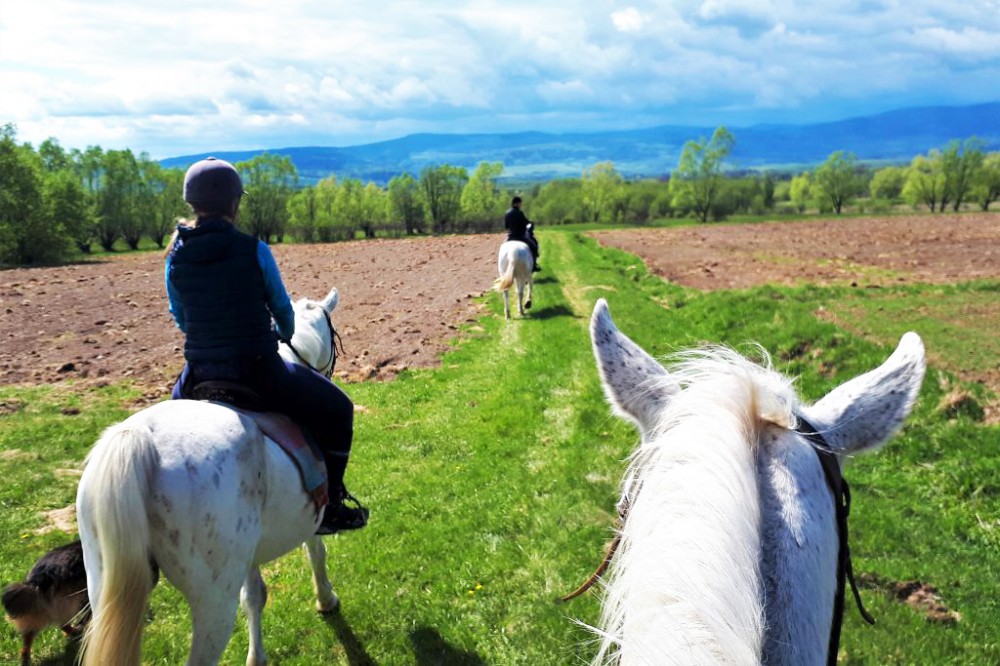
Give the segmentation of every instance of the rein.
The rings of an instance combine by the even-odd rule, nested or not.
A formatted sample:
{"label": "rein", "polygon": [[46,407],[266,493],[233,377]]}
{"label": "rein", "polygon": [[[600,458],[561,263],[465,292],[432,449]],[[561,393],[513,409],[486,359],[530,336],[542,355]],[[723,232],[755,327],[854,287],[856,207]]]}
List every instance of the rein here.
{"label": "rein", "polygon": [[[826,482],[834,498],[839,544],[837,574],[837,584],[829,642],[827,662],[828,666],[836,666],[843,620],[846,582],[849,582],[858,610],[866,622],[875,625],[875,620],[864,607],[855,581],[848,541],[848,520],[851,498],[848,483],[843,477],[836,457],[828,443],[816,428],[802,417],[796,414],[798,422],[795,432],[809,441],[821,465]],[[560,602],[567,602],[579,596],[591,588],[606,571],[622,541],[622,530],[618,529],[602,561],[593,574],[574,591],[560,598]],[[618,522],[619,526],[623,525],[627,517],[628,507],[627,503],[620,508]]]}
{"label": "rein", "polygon": [[837,577],[837,589],[834,601],[834,609],[829,641],[827,662],[828,666],[836,666],[843,620],[846,582],[849,582],[858,610],[865,621],[873,625],[875,620],[864,607],[855,581],[848,540],[848,521],[851,497],[848,483],[843,477],[836,457],[829,445],[817,429],[802,417],[797,414],[798,426],[795,431],[811,443],[821,465],[825,479],[834,499],[839,541]]}
{"label": "rein", "polygon": [[[331,379],[335,368],[337,358],[344,353],[342,338],[333,326],[330,316],[327,314],[325,318],[329,331],[331,343],[330,357],[323,367],[329,366],[329,370],[325,372],[309,363],[292,344],[291,340],[282,340],[281,342],[285,344],[305,366]],[[338,341],[340,347],[338,351]]]}

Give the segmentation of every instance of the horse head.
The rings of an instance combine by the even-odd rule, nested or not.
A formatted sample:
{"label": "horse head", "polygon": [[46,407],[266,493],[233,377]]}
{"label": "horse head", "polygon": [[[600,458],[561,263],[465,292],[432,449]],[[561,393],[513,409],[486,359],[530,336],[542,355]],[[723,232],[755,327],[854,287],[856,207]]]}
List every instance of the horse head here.
{"label": "horse head", "polygon": [[339,304],[339,291],[333,287],[323,300],[301,298],[293,303],[296,324],[293,338],[279,346],[279,354],[287,361],[295,363],[303,363],[328,377],[332,374],[337,356],[336,340],[337,334],[332,322],[332,314]]}
{"label": "horse head", "polygon": [[840,513],[840,485],[831,481],[820,454],[834,456],[837,479],[843,457],[879,448],[899,429],[914,405],[925,371],[924,348],[917,334],[905,333],[894,353],[879,367],[837,387],[813,405],[801,404],[789,380],[773,370],[765,351],[763,364],[755,364],[731,349],[716,347],[680,353],[669,370],[617,329],[603,299],[597,302],[591,322],[591,338],[602,385],[613,412],[637,425],[642,441],[630,460],[619,505],[622,522],[607,575],[597,663],[824,663],[840,636],[835,598],[842,600],[844,560],[850,573],[846,539],[846,511]]}

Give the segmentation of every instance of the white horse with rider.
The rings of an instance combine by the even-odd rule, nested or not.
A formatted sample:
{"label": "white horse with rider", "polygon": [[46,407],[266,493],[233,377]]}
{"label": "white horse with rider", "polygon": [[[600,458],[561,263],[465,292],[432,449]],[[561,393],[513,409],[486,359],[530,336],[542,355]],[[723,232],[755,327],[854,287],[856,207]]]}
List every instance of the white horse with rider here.
{"label": "white horse with rider", "polygon": [[[331,612],[339,606],[325,569],[326,549],[316,530],[323,512],[303,485],[303,474],[288,454],[263,433],[253,415],[218,403],[190,400],[169,400],[145,409],[106,430],[90,452],[77,493],[77,510],[93,618],[84,639],[81,662],[86,666],[140,663],[142,630],[153,582],[150,565],[153,561],[190,604],[193,631],[188,665],[217,664],[232,634],[238,605],[242,605],[249,623],[248,665],[265,664],[260,617],[268,594],[259,567],[304,543],[311,564],[318,611]],[[319,369],[333,362],[335,339],[329,318],[339,301],[336,288],[322,301],[302,299],[294,304],[296,323],[292,346],[296,351],[295,360]]]}
{"label": "white horse with rider", "polygon": [[525,317],[525,311],[531,308],[532,304],[533,275],[534,261],[531,251],[527,243],[519,240],[507,240],[500,246],[497,263],[499,276],[496,282],[497,289],[501,292],[504,305],[504,314],[506,319],[510,319],[510,298],[509,293],[512,286],[516,289],[518,316]]}

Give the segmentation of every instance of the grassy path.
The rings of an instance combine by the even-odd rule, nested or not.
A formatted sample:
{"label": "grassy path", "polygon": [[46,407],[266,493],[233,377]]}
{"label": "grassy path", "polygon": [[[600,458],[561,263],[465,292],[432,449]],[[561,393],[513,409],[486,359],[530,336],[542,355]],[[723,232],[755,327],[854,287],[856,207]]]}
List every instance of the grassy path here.
{"label": "grassy path", "polygon": [[[372,508],[372,523],[364,532],[329,538],[329,571],[343,605],[341,614],[325,618],[315,614],[304,555],[295,552],[267,566],[264,575],[271,591],[264,615],[265,644],[273,664],[555,665],[584,663],[592,652],[588,635],[573,619],[594,622],[598,608],[593,594],[561,606],[552,600],[574,588],[592,571],[610,534],[622,462],[637,440],[633,430],[608,414],[594,366],[587,329],[594,300],[605,296],[620,327],[656,356],[705,339],[737,346],[755,339],[773,353],[777,368],[800,376],[799,390],[813,400],[844,380],[883,361],[887,348],[841,331],[813,314],[822,304],[852,297],[848,290],[767,288],[710,294],[693,293],[649,276],[635,256],[603,249],[579,234],[555,230],[543,234],[543,265],[528,319],[504,321],[499,295],[488,293],[489,314],[468,328],[437,370],[408,371],[389,384],[353,384],[345,387],[358,406],[355,449],[348,475],[349,488]],[[848,611],[842,664],[972,664],[1000,662],[1000,609],[993,590],[1000,573],[1000,456],[997,429],[942,415],[937,406],[943,393],[939,372],[931,371],[914,423],[884,453],[856,461],[848,470],[854,493],[852,536],[856,570],[891,580],[919,579],[937,585],[964,619],[956,626],[929,625],[920,614],[871,589],[862,592],[880,624],[872,630]],[[23,577],[34,558],[67,538],[59,533],[35,534],[45,520],[40,512],[67,506],[75,496],[75,469],[102,428],[124,417],[131,396],[128,387],[110,386],[79,397],[53,389],[0,389],[0,475],[9,481],[0,488],[0,574],[4,583]],[[186,609],[170,585],[161,584],[154,594],[144,653],[146,664],[176,664],[184,661],[190,636]],[[37,659],[61,664],[64,642],[50,630],[37,642]],[[242,664],[246,653],[245,621],[241,617],[223,663]],[[10,630],[0,635],[0,663],[17,652],[18,641]],[[484,285],[492,278],[492,266],[484,266]]]}

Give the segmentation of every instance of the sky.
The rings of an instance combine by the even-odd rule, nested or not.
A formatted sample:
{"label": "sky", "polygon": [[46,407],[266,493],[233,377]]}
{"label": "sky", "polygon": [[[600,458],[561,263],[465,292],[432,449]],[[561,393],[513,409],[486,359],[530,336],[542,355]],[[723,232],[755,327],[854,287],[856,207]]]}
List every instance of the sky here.
{"label": "sky", "polygon": [[1000,100],[1000,0],[676,0],[672,1],[550,0],[477,1],[217,0],[0,0],[0,125],[14,123],[18,141],[36,144],[51,137],[67,148],[130,149],[156,159],[211,151],[364,144],[416,133],[570,132],[641,128],[662,125],[745,127],[761,123],[813,123],[915,106],[961,105]]}

